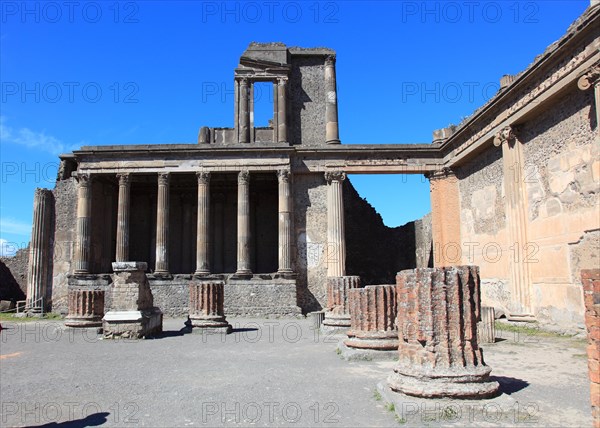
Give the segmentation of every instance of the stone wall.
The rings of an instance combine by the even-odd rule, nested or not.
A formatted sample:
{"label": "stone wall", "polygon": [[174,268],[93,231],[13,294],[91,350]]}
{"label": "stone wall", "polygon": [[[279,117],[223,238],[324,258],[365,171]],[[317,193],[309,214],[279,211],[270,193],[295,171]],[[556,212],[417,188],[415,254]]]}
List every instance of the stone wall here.
{"label": "stone wall", "polygon": [[583,304],[580,282],[580,269],[596,268],[600,262],[600,220],[598,214],[600,187],[600,151],[598,126],[594,123],[593,91],[582,91],[575,87],[560,98],[548,109],[519,126],[517,136],[523,144],[525,158],[524,177],[528,199],[528,240],[533,243],[525,257],[529,257],[532,280],[532,302],[539,320],[560,325],[579,324],[583,321]]}
{"label": "stone wall", "polygon": [[293,253],[295,258],[294,263],[294,268],[298,275],[297,280],[297,286],[298,306],[307,312],[323,309],[326,304],[326,285],[327,271],[326,254],[327,232],[327,186],[323,173],[318,174],[296,175],[292,179],[295,240],[294,244],[296,249]]}
{"label": "stone wall", "polygon": [[325,69],[322,57],[300,56],[293,55],[288,95],[290,99],[289,106],[289,143],[314,146],[325,144],[326,137],[325,132]]}
{"label": "stone wall", "polygon": [[4,285],[4,281],[10,281],[14,280],[25,297],[27,290],[27,280],[29,256],[29,245],[25,248],[22,248],[17,251],[14,256],[8,257],[1,257],[0,260],[5,266],[7,268],[11,278],[9,278],[7,273],[7,279],[3,276],[1,280]]}
{"label": "stone wall", "polygon": [[581,280],[583,287],[585,306],[585,322],[587,331],[588,343],[587,353],[590,384],[590,393],[592,409],[592,414],[595,428],[600,427],[600,269],[581,270]]}
{"label": "stone wall", "polygon": [[0,261],[0,301],[17,301],[25,299],[25,293],[21,289],[18,283],[13,275],[11,271],[1,259]]}
{"label": "stone wall", "polygon": [[65,180],[57,181],[53,193],[55,201],[55,220],[54,243],[53,266],[53,283],[49,286],[48,295],[52,295],[51,306],[51,311],[68,313],[68,281],[67,276],[71,270],[71,264],[73,260],[73,252],[75,240],[76,211],[77,205],[77,190],[75,178],[70,178]]}

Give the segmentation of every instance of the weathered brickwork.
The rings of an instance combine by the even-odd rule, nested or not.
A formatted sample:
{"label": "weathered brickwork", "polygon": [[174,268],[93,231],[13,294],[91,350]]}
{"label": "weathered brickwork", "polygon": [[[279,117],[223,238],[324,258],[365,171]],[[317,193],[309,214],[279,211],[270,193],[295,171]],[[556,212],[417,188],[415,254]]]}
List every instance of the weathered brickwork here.
{"label": "weathered brickwork", "polygon": [[230,331],[231,327],[225,318],[224,311],[224,282],[219,280],[192,280],[189,285],[190,295],[190,310],[189,317],[193,327],[204,329],[223,329],[225,333]]}
{"label": "weathered brickwork", "polygon": [[396,290],[396,285],[372,285],[367,287],[348,290],[349,309],[351,320],[351,326],[347,333],[348,339],[344,341],[345,345],[354,348],[380,350],[397,350],[399,345],[396,324],[397,311]]}
{"label": "weathered brickwork", "polygon": [[388,381],[392,389],[406,394],[424,397],[484,398],[495,395],[499,387],[497,382],[488,380],[492,368],[484,364],[482,352],[477,343],[477,321],[480,316],[480,288],[479,269],[475,266],[456,266],[458,267],[430,268],[401,271],[397,277],[398,319],[397,324],[399,336],[399,361]]}
{"label": "weathered brickwork", "polygon": [[350,317],[348,297],[348,290],[356,288],[360,288],[360,277],[354,276],[345,276],[341,277],[327,277],[327,308],[323,325],[330,327],[338,327],[345,328],[350,327]]}
{"label": "weathered brickwork", "polygon": [[588,345],[587,350],[592,412],[594,428],[600,427],[600,269],[581,270],[581,279],[583,287],[585,306],[585,318],[588,340]]}
{"label": "weathered brickwork", "polygon": [[100,327],[102,324],[102,318],[104,314],[105,304],[105,290],[100,288],[86,287],[70,286],[68,292],[68,304],[69,312],[65,320],[65,325],[71,327]]}

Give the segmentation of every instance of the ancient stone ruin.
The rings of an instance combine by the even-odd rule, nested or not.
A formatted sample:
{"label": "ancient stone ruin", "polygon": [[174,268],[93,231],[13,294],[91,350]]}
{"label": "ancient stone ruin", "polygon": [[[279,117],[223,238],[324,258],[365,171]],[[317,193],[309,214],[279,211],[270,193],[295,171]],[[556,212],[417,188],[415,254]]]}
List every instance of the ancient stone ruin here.
{"label": "ancient stone ruin", "polygon": [[581,278],[583,286],[586,309],[585,317],[588,341],[587,353],[590,383],[590,395],[594,428],[600,427],[600,269],[593,269],[581,271]]}
{"label": "ancient stone ruin", "polygon": [[499,384],[489,379],[491,368],[484,363],[482,352],[477,343],[477,322],[480,316],[480,283],[478,266],[458,266],[456,267],[428,268],[400,271],[397,277],[399,360],[388,380],[389,386],[395,391],[410,395],[428,398],[452,397],[457,398],[486,398],[498,394]]}
{"label": "ancient stone ruin", "polygon": [[351,321],[348,296],[348,293],[351,289],[360,288],[360,277],[356,276],[336,276],[327,278],[327,306],[323,323],[324,330],[333,330],[346,331],[351,325]]}
{"label": "ancient stone ruin", "polygon": [[348,291],[349,310],[351,321],[350,329],[346,333],[348,338],[343,340],[342,355],[348,359],[396,359],[399,344],[396,324],[397,310],[396,285],[372,285],[361,288],[355,288]]}
{"label": "ancient stone ruin", "polygon": [[220,280],[200,279],[190,281],[190,310],[189,317],[192,327],[202,331],[221,333],[230,333],[232,329],[231,325],[226,320],[224,310],[224,283]]}

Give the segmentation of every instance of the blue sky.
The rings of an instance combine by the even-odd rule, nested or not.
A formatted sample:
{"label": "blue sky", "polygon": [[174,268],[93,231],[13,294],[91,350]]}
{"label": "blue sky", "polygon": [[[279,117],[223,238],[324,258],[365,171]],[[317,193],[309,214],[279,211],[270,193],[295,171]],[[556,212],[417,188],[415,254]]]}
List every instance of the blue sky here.
{"label": "blue sky", "polygon": [[[83,145],[194,143],[200,126],[233,126],[233,72],[240,55],[251,41],[281,41],[290,46],[327,46],[336,50],[340,132],[344,144],[430,143],[432,130],[459,122],[496,93],[501,75],[521,72],[550,44],[562,36],[567,28],[589,6],[589,0],[561,1],[428,1],[342,2],[332,1],[168,2],[152,1],[0,2],[0,163],[2,167],[0,201],[0,240],[19,246],[27,245],[31,226],[33,192],[36,187],[53,187],[60,152],[68,152]],[[398,226],[429,212],[429,184],[422,176],[350,176],[359,193],[378,209],[387,225]],[[257,100],[257,114],[270,109],[268,93]]]}

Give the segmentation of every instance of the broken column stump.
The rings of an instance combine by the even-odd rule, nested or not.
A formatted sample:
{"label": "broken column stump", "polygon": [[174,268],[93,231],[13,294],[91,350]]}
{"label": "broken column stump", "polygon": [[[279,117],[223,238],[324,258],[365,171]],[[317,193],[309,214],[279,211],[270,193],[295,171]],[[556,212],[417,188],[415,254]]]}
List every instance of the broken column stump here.
{"label": "broken column stump", "polygon": [[397,276],[399,351],[399,361],[387,381],[392,390],[409,395],[430,398],[466,398],[477,399],[495,396],[498,392],[499,384],[488,379],[492,368],[484,364],[482,352],[477,343],[477,322],[480,315],[480,291],[479,268],[475,266],[458,266],[454,267],[428,268],[400,271]]}
{"label": "broken column stump", "polygon": [[223,280],[195,279],[189,283],[190,302],[189,307],[189,317],[193,328],[212,333],[221,333],[226,334],[230,333],[232,329],[231,325],[227,322],[224,313],[224,284]]}
{"label": "broken column stump", "polygon": [[397,307],[395,285],[374,285],[348,290],[349,309],[351,320],[351,326],[347,333],[348,338],[342,341],[339,348],[344,359],[353,360],[396,359],[399,345],[398,332],[396,327]]}
{"label": "broken column stump", "polygon": [[348,304],[348,290],[356,288],[360,288],[360,276],[342,276],[340,277],[327,277],[327,307],[322,327],[326,331],[337,331],[344,332],[351,326]]}
{"label": "broken column stump", "polygon": [[153,296],[145,272],[148,265],[144,262],[116,262],[112,263],[114,273],[110,291],[112,295],[112,309],[106,313],[103,319],[103,330],[105,338],[144,338],[162,332],[162,312],[157,308],[153,306]]}
{"label": "broken column stump", "polygon": [[590,384],[592,415],[594,428],[600,428],[600,269],[581,270],[581,279],[583,287],[585,307],[585,322],[587,331],[588,343],[587,349]]}
{"label": "broken column stump", "polygon": [[495,311],[494,307],[482,306],[481,309],[481,320],[477,323],[478,343],[495,343]]}
{"label": "broken column stump", "polygon": [[68,315],[66,316],[64,324],[69,327],[101,327],[104,313],[104,309],[105,291],[104,287],[97,287],[69,285],[68,290]]}

